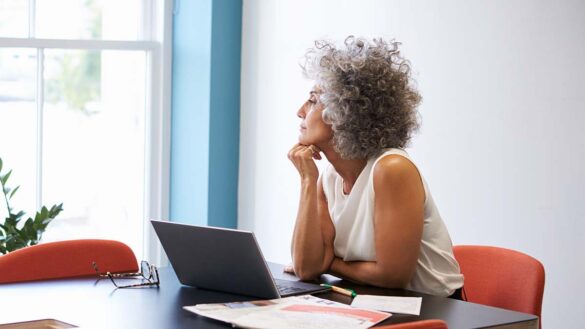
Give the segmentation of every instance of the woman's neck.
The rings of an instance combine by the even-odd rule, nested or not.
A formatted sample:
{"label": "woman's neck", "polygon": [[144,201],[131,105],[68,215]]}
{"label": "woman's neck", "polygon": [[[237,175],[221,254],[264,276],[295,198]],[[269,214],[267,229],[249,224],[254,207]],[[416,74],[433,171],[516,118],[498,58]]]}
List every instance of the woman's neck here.
{"label": "woman's neck", "polygon": [[345,159],[342,159],[338,152],[337,152],[331,147],[327,147],[321,149],[323,153],[327,159],[335,169],[338,174],[342,177],[343,181],[343,193],[349,194],[353,186],[361,173],[365,167],[367,163],[367,159],[353,159],[349,160]]}

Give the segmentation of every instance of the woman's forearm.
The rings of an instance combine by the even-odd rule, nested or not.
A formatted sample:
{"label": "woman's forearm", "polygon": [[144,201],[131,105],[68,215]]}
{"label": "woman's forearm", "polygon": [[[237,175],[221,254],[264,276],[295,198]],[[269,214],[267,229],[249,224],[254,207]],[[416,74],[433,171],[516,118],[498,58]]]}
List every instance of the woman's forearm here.
{"label": "woman's forearm", "polygon": [[295,272],[301,279],[312,279],[326,271],[329,264],[325,265],[325,249],[323,236],[318,211],[318,190],[316,181],[307,180],[303,180],[301,187],[301,194],[297,217],[292,240],[292,256]]}
{"label": "woman's forearm", "polygon": [[404,288],[410,280],[404,275],[383,267],[374,261],[362,261],[344,262],[341,258],[335,257],[329,270],[330,274],[355,282],[389,288]]}

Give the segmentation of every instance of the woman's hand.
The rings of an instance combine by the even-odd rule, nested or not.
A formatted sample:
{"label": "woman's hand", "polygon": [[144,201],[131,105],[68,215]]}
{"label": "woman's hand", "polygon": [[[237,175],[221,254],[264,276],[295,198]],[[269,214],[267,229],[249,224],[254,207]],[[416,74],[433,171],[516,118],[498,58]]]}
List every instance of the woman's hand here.
{"label": "woman's hand", "polygon": [[296,275],[294,269],[292,262],[291,264],[285,265],[283,269],[284,274],[285,273],[288,273],[294,275]]}
{"label": "woman's hand", "polygon": [[317,181],[319,174],[318,169],[313,159],[321,160],[320,150],[317,146],[309,145],[295,144],[288,153],[288,157],[295,166],[299,173],[302,179],[307,179],[311,181]]}

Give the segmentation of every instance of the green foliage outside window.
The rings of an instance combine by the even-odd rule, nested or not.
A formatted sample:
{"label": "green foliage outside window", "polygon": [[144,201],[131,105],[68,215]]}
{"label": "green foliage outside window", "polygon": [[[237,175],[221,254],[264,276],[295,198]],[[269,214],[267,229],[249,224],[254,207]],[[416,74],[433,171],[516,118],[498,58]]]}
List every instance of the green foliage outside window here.
{"label": "green foliage outside window", "polygon": [[92,113],[87,104],[100,98],[101,90],[101,52],[90,51],[79,54],[66,54],[58,59],[61,69],[60,74],[47,82],[47,93],[45,99],[54,104],[60,102],[65,102],[69,108],[80,110],[88,115]]}
{"label": "green foliage outside window", "polygon": [[[88,115],[94,113],[87,105],[93,101],[100,99],[101,93],[101,52],[97,51],[85,51],[81,53],[66,53],[58,59],[58,64],[61,69],[58,75],[47,81],[45,100],[54,104],[61,102],[65,102],[69,108],[79,110]],[[102,16],[101,9],[95,4],[93,0],[85,0],[85,6],[90,12],[92,16],[88,28],[91,39],[100,39],[102,34]]]}

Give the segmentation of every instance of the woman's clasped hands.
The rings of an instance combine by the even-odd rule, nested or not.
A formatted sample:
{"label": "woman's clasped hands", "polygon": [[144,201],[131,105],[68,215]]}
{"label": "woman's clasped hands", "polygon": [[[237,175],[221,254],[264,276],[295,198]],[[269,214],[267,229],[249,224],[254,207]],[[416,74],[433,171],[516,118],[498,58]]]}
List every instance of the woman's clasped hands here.
{"label": "woman's clasped hands", "polygon": [[321,150],[317,146],[313,145],[305,145],[298,143],[292,147],[288,153],[288,157],[294,165],[298,171],[302,179],[308,179],[316,181],[319,176],[319,172],[314,160],[321,160]]}

